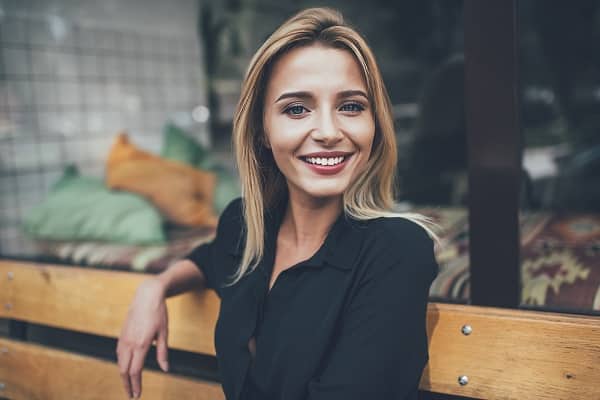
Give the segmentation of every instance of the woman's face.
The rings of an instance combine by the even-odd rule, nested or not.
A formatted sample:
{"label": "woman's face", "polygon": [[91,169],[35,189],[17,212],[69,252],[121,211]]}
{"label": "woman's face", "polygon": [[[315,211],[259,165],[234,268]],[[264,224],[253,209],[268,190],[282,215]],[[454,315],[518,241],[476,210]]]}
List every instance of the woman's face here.
{"label": "woman's face", "polygon": [[286,178],[291,198],[305,197],[314,198],[340,196],[364,169],[369,157],[375,132],[373,112],[367,96],[367,89],[363,80],[360,67],[349,51],[316,45],[294,48],[284,54],[274,65],[268,83],[264,102],[263,125],[265,129],[267,145],[272,151],[276,164]]}

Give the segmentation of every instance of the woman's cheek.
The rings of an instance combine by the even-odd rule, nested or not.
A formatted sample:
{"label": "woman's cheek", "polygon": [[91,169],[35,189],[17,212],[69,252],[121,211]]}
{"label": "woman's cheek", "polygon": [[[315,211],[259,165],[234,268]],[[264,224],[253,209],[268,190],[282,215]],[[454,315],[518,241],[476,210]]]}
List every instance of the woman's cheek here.
{"label": "woman's cheek", "polygon": [[345,131],[351,140],[358,145],[362,147],[366,146],[370,146],[373,140],[375,132],[375,126],[373,122],[368,119],[364,119],[356,119],[352,121],[347,122],[344,128]]}

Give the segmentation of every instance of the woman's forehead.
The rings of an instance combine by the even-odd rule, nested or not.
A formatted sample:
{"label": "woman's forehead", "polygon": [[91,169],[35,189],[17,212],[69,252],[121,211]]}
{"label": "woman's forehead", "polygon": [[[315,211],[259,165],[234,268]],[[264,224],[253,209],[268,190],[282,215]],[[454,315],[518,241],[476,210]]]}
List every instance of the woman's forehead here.
{"label": "woman's forehead", "polygon": [[283,92],[291,91],[332,92],[351,90],[358,90],[367,91],[360,65],[350,51],[342,49],[323,46],[318,44],[294,48],[281,55],[273,67],[267,85],[267,97],[279,96]]}

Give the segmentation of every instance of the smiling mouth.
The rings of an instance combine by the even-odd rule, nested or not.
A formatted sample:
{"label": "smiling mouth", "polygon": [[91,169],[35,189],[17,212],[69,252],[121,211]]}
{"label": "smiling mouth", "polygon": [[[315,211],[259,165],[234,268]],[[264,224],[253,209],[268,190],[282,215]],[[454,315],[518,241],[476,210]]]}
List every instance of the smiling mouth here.
{"label": "smiling mouth", "polygon": [[328,157],[299,157],[305,162],[313,165],[324,166],[334,166],[343,163],[346,159],[350,158],[351,154],[346,156]]}
{"label": "smiling mouth", "polygon": [[345,153],[337,152],[329,155],[327,154],[317,154],[306,156],[300,156],[299,159],[301,159],[310,170],[320,175],[329,175],[333,176],[343,171],[354,153]]}

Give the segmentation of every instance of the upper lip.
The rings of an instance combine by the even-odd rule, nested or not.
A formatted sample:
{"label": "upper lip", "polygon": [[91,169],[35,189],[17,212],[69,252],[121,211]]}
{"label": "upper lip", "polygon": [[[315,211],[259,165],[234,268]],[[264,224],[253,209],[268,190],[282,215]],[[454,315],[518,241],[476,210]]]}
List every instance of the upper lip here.
{"label": "upper lip", "polygon": [[314,152],[299,156],[305,158],[311,157],[328,158],[337,157],[348,156],[354,153],[350,152],[338,151],[332,151],[330,152]]}

